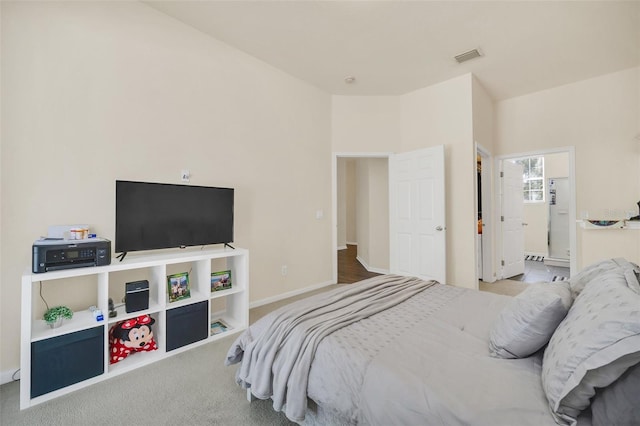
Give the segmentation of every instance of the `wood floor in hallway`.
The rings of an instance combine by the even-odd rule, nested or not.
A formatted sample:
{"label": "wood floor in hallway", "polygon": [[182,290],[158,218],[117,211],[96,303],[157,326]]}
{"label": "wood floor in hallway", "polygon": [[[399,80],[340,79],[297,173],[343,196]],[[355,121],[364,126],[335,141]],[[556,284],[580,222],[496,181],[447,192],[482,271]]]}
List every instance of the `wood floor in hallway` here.
{"label": "wood floor in hallway", "polygon": [[347,245],[347,249],[338,250],[338,283],[344,284],[345,283],[353,283],[368,278],[381,275],[377,273],[367,271],[356,258],[357,254],[357,245]]}

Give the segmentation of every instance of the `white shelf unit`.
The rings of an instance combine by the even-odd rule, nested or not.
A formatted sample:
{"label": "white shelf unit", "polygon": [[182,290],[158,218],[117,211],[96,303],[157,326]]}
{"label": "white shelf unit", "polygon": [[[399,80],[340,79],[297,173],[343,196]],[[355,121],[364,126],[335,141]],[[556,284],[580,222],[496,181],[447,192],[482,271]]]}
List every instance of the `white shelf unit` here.
{"label": "white shelf unit", "polygon": [[640,221],[634,220],[630,220],[622,219],[613,221],[611,222],[616,222],[610,225],[599,225],[591,223],[589,220],[583,219],[575,221],[580,225],[581,228],[589,230],[599,230],[624,229],[622,230],[631,229],[640,229]]}
{"label": "white shelf unit", "polygon": [[[130,254],[121,262],[114,260],[107,266],[82,268],[35,274],[28,270],[22,277],[21,352],[21,375],[20,408],[24,409],[139,367],[244,330],[248,327],[249,315],[249,251],[241,248],[232,249],[225,248],[200,249],[194,248],[150,254]],[[32,344],[90,329],[102,326],[103,336],[103,373],[32,398]],[[36,318],[33,311],[34,297],[38,297],[38,286],[45,285],[47,281],[57,281],[62,284],[77,277],[94,281],[95,301],[89,304],[97,306],[104,313],[104,321],[97,322],[89,310],[75,311],[72,320],[65,319],[60,327],[52,329],[41,318]],[[167,351],[167,312],[173,309],[194,305],[206,301],[208,317],[207,332],[212,320],[222,319],[232,327],[229,331],[211,336],[208,332],[207,338]],[[146,314],[151,315],[155,320],[152,330],[158,349],[150,352],[135,352],[116,364],[109,364],[109,329],[118,322]],[[116,278],[121,271],[143,277],[149,281],[149,306],[147,310],[125,313],[125,306],[118,307],[116,318],[108,318],[108,300],[111,286],[123,287],[122,281]],[[167,276],[176,272],[189,272],[191,297],[169,303]],[[211,273],[220,270],[230,270],[232,275],[232,289],[211,292]],[[221,311],[217,306],[220,302],[224,306]]]}

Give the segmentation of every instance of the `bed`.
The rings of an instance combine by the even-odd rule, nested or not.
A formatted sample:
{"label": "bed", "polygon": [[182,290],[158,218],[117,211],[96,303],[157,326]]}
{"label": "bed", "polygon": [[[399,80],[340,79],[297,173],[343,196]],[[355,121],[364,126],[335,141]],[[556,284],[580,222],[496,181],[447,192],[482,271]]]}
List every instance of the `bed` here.
{"label": "bed", "polygon": [[[614,409],[602,393],[619,382],[628,382],[623,392],[638,382],[625,378],[640,368],[640,300],[639,268],[633,264],[619,259],[606,261],[587,269],[570,282],[534,284],[516,298],[450,286],[417,278],[388,275],[372,278],[299,301],[272,312],[253,324],[235,340],[227,354],[226,365],[239,363],[235,380],[256,398],[271,399],[275,410],[284,412],[289,419],[300,424],[373,425],[514,425],[597,424],[595,420],[612,418]],[[622,339],[614,333],[607,337],[597,333],[594,339],[605,349],[594,354],[592,341],[574,345],[575,326],[593,306],[594,299],[605,324],[624,322]],[[616,406],[615,410],[640,421],[640,416],[633,400],[625,407]],[[606,306],[609,296],[602,296],[604,292],[631,302],[626,308]],[[591,404],[597,395],[600,406],[596,416],[592,415]],[[589,316],[588,329],[599,327]],[[620,340],[627,342],[623,349],[616,346]],[[627,282],[636,279],[637,290]],[[608,273],[604,286],[600,276]],[[567,343],[575,353],[567,354]]]}

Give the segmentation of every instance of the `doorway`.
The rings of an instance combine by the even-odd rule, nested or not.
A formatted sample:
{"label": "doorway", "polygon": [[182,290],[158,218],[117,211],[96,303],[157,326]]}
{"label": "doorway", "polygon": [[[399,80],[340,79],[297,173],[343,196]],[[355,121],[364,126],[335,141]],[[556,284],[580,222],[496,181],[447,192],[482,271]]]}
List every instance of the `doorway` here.
{"label": "doorway", "polygon": [[339,247],[337,255],[338,263],[338,274],[337,283],[342,284],[348,284],[357,282],[369,278],[381,275],[381,273],[374,272],[367,270],[357,258],[357,245],[347,242],[346,247]]}
{"label": "doorway", "polygon": [[[352,280],[358,277],[362,279],[379,274],[388,273],[388,234],[389,224],[388,213],[389,209],[388,196],[388,160],[391,153],[334,153],[332,164],[333,253],[332,260],[333,281],[343,283],[339,279],[338,267],[344,268],[339,276],[343,279]],[[347,177],[356,181],[352,189],[347,190]],[[378,232],[369,232],[369,229],[386,230],[386,234]],[[347,160],[353,168],[347,173]],[[347,235],[346,228],[351,230]]]}
{"label": "doorway", "polygon": [[[544,162],[543,175],[535,177],[540,182],[534,182],[527,186],[527,182],[523,182],[524,191],[524,208],[522,220],[524,235],[522,251],[524,255],[524,273],[512,277],[508,277],[503,266],[499,264],[499,276],[503,279],[510,279],[528,282],[549,281],[567,279],[576,270],[577,258],[576,228],[575,155],[574,146],[556,149],[536,151],[499,157],[497,161],[501,170],[504,162],[517,162],[527,165],[522,159],[537,158],[536,165],[540,161]],[[499,202],[496,207],[499,226],[498,232],[500,236],[496,242],[499,246],[496,252],[500,253],[501,261],[506,257],[505,252],[513,241],[506,241],[501,219],[505,214],[505,207]],[[529,176],[526,166],[523,175],[525,179]],[[501,191],[505,191],[500,183]]]}
{"label": "doorway", "polygon": [[392,272],[396,274],[426,278],[446,282],[446,242],[444,164],[444,144],[398,154],[334,154],[332,165],[333,171],[333,245],[335,252],[333,259],[333,278],[337,283],[337,253],[340,243],[338,238],[339,226],[338,212],[340,204],[338,197],[339,159],[344,158],[362,158],[366,165],[358,170],[358,185],[364,184],[364,188],[356,191],[358,199],[362,196],[364,208],[358,207],[357,231],[358,259],[368,271],[382,273]]}
{"label": "doorway", "polygon": [[477,223],[476,246],[476,260],[477,280],[481,280],[485,282],[494,282],[496,278],[493,265],[493,226],[492,181],[492,157],[490,153],[480,145],[476,143],[476,201],[477,208],[476,213]]}

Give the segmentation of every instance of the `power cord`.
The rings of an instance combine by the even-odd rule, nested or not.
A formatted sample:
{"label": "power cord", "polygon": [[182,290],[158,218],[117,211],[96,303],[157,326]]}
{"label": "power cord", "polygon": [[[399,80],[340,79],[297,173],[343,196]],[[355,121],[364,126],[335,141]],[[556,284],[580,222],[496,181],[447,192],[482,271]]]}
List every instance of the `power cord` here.
{"label": "power cord", "polygon": [[49,308],[50,309],[48,304],[46,300],[44,298],[42,292],[42,281],[39,281],[39,293],[41,298],[45,304],[48,312]]}

